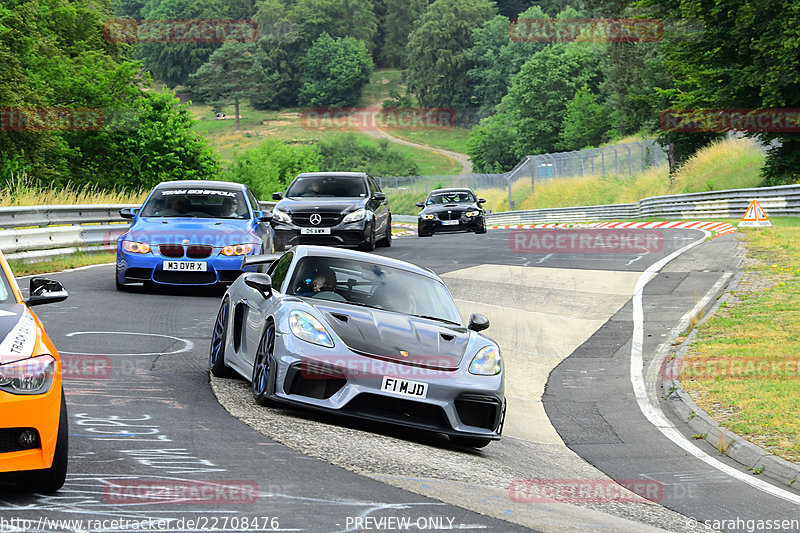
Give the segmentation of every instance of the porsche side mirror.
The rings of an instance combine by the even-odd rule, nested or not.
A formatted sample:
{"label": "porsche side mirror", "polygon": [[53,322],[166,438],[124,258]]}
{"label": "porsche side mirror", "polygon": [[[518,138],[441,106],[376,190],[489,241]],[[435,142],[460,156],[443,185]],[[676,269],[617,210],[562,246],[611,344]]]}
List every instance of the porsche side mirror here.
{"label": "porsche side mirror", "polygon": [[489,320],[485,316],[480,314],[475,313],[470,315],[468,329],[478,332],[487,329],[489,326]]}
{"label": "porsche side mirror", "polygon": [[381,192],[376,192],[374,193],[373,194],[373,198],[376,200],[381,201],[386,200],[386,196],[385,193]]}
{"label": "porsche side mirror", "polygon": [[52,279],[40,277],[35,277],[30,279],[29,290],[29,298],[24,302],[29,306],[60,302],[67,299],[68,293],[60,282]]}
{"label": "porsche side mirror", "polygon": [[269,275],[262,273],[244,273],[244,283],[260,292],[264,298],[269,298],[272,294],[271,278]]}
{"label": "porsche side mirror", "polygon": [[417,202],[416,205],[418,207],[423,208],[424,206],[424,202]]}
{"label": "porsche side mirror", "polygon": [[283,193],[279,192],[274,192],[272,195],[272,199],[275,200],[281,200],[283,197]]}

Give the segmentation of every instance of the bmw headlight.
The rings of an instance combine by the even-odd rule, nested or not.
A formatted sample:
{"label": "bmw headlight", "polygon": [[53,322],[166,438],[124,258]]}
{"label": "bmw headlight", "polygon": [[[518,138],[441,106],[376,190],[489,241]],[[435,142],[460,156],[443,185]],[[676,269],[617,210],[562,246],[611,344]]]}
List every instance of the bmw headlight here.
{"label": "bmw headlight", "polygon": [[499,348],[495,346],[486,346],[477,352],[470,365],[469,370],[470,374],[490,376],[500,374],[502,367],[502,361]]}
{"label": "bmw headlight", "polygon": [[431,214],[425,214],[427,215],[422,215],[421,218],[425,220],[431,220],[435,218],[435,215]]}
{"label": "bmw headlight", "polygon": [[363,207],[350,213],[345,216],[342,222],[345,223],[356,222],[364,219],[366,215],[366,211]]}
{"label": "bmw headlight", "polygon": [[54,380],[55,372],[55,359],[49,354],[39,356],[18,361],[0,366],[0,390],[14,394],[28,395],[43,394],[50,390]]}
{"label": "bmw headlight", "polygon": [[334,344],[329,334],[319,321],[313,316],[306,312],[298,310],[292,310],[289,315],[289,326],[292,333],[299,339],[315,344],[326,347],[333,347]]}
{"label": "bmw headlight", "polygon": [[466,217],[471,217],[478,216],[480,213],[481,212],[476,210],[474,211],[468,211],[465,213]]}
{"label": "bmw headlight", "polygon": [[131,253],[135,253],[146,254],[151,252],[151,248],[149,244],[133,241],[123,240],[122,245],[124,250]]}
{"label": "bmw headlight", "polygon": [[292,222],[291,218],[289,214],[281,210],[273,209],[272,213],[273,215],[273,220],[283,223],[289,224]]}
{"label": "bmw headlight", "polygon": [[251,253],[254,249],[254,245],[250,244],[239,244],[235,245],[230,245],[223,247],[222,254],[227,256],[246,255]]}

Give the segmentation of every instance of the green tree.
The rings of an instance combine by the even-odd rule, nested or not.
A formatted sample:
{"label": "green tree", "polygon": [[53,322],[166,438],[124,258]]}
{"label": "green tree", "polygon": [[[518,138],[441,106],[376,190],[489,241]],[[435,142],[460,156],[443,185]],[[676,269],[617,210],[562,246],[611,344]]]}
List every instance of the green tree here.
{"label": "green tree", "polygon": [[382,41],[379,58],[382,64],[394,67],[406,67],[406,48],[409,36],[413,28],[414,23],[424,14],[426,6],[426,0],[385,0],[386,13],[380,25],[380,30],[382,34]]}
{"label": "green tree", "polygon": [[[667,24],[676,24],[684,33],[678,38],[666,40],[663,47],[667,60],[667,70],[674,80],[674,89],[669,93],[673,108],[800,108],[800,71],[797,67],[800,54],[800,6],[795,0],[709,0],[701,2],[686,2],[682,0],[646,0],[643,4],[657,17],[664,18]],[[767,153],[763,174],[767,184],[789,183],[800,180],[800,133],[758,133],[762,142],[779,141]],[[674,147],[681,139],[663,135],[673,146],[671,150],[682,155],[689,151]],[[681,157],[676,157],[673,166],[681,164]],[[697,133],[699,139],[710,135]],[[692,144],[684,133],[683,139]]]}
{"label": "green tree", "polygon": [[473,45],[473,32],[496,14],[494,4],[488,0],[437,0],[421,18],[410,35],[408,42],[406,81],[409,89],[423,106],[466,107],[470,105],[472,90],[467,73],[474,65],[467,57],[467,52]]}
{"label": "green tree", "polygon": [[467,146],[467,150],[473,165],[474,171],[482,173],[500,173],[511,169],[519,161],[512,150],[516,134],[516,130],[506,114],[499,113],[484,119],[471,130]]}
{"label": "green tree", "polygon": [[574,42],[552,44],[530,57],[515,77],[507,95],[498,108],[507,113],[518,134],[513,146],[513,150],[518,159],[527,155],[551,152],[556,149],[567,105],[573,98],[578,89],[586,85],[595,94],[602,78],[601,63],[597,48],[591,43]]}
{"label": "green tree", "polygon": [[[471,104],[479,106],[481,114],[491,113],[507,92],[513,77],[532,54],[544,48],[544,43],[511,40],[509,33],[510,21],[504,16],[498,15],[473,31],[473,45],[466,53],[466,57],[473,65],[466,74],[472,86]],[[520,18],[547,18],[537,5],[526,11]]]}
{"label": "green tree", "polygon": [[202,97],[217,110],[228,103],[234,104],[235,114],[235,131],[240,131],[240,105],[243,100],[251,98],[258,93],[260,87],[264,82],[264,73],[257,56],[257,48],[255,43],[226,42],[210,56],[208,62],[203,65],[189,78],[193,91]]}
{"label": "green tree", "polygon": [[312,145],[298,145],[288,144],[275,139],[268,139],[255,147],[235,155],[232,162],[225,170],[222,177],[226,180],[247,184],[260,199],[270,198],[273,192],[284,190],[296,175],[303,172],[319,171],[321,157],[318,148]]}
{"label": "green tree", "polygon": [[[189,76],[206,63],[211,55],[221,45],[217,43],[188,43],[167,41],[161,42],[140,43],[137,47],[137,54],[154,77],[171,87],[187,84]],[[206,19],[217,20],[226,18],[224,10],[217,0],[198,2],[194,0],[150,0],[142,10],[143,18],[149,20],[202,20]]]}
{"label": "green tree", "polygon": [[560,140],[557,144],[557,148],[561,150],[577,150],[591,146],[596,146],[603,142],[609,140],[608,135],[610,122],[608,110],[585,83],[575,94],[572,100],[567,104],[560,134]]}
{"label": "green tree", "polygon": [[303,62],[302,74],[300,80],[302,84],[298,97],[300,105],[320,107],[344,107],[356,105],[363,88],[368,82],[373,68],[371,57],[363,42],[350,37],[335,39],[324,33],[309,50]]}

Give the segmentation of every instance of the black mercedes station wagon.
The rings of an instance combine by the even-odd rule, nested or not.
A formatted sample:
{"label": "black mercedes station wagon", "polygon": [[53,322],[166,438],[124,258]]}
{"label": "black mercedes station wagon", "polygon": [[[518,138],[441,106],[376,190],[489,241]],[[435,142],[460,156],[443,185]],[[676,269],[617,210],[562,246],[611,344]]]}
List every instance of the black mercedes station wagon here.
{"label": "black mercedes station wagon", "polygon": [[485,212],[481,206],[486,200],[477,198],[472,190],[468,188],[435,189],[429,193],[425,202],[419,202],[415,205],[424,209],[418,214],[418,237],[430,236],[438,232],[465,232],[486,233]]}
{"label": "black mercedes station wagon", "polygon": [[275,252],[298,244],[335,245],[357,247],[365,251],[372,251],[376,246],[391,246],[391,216],[388,200],[373,177],[365,173],[345,172],[316,172],[299,174],[291,183],[284,194],[276,191],[272,198],[279,201],[273,210],[272,224],[274,231]]}

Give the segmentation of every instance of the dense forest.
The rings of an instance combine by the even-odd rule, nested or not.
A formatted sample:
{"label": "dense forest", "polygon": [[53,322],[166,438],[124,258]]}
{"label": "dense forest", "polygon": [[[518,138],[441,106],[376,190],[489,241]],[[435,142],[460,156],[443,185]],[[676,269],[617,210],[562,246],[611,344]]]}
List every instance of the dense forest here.
{"label": "dense forest", "polygon": [[[3,0],[0,13],[0,181],[24,174],[48,183],[93,183],[101,187],[146,187],[165,179],[218,177],[222,166],[213,150],[193,132],[190,114],[174,98],[174,89],[191,91],[192,98],[217,106],[246,102],[257,109],[354,106],[374,67],[402,68],[408,93],[395,97],[399,104],[455,109],[459,124],[472,128],[468,148],[477,172],[505,172],[526,155],[584,148],[634,135],[660,138],[675,169],[695,151],[726,131],[671,131],[662,127],[664,110],[708,109],[800,108],[800,8],[794,0],[500,0],[65,0]],[[589,19],[657,21],[655,39],[599,39],[587,32],[547,40],[531,33],[536,21],[572,21]],[[140,21],[250,21],[251,34],[233,31],[205,39],[153,38],[139,24],[139,33],[119,34],[125,19]],[[797,182],[800,140],[789,125],[781,131],[749,132],[770,146],[763,173],[766,185]],[[315,160],[303,149],[297,149],[299,161]],[[94,110],[97,116],[87,122],[85,110]]]}

